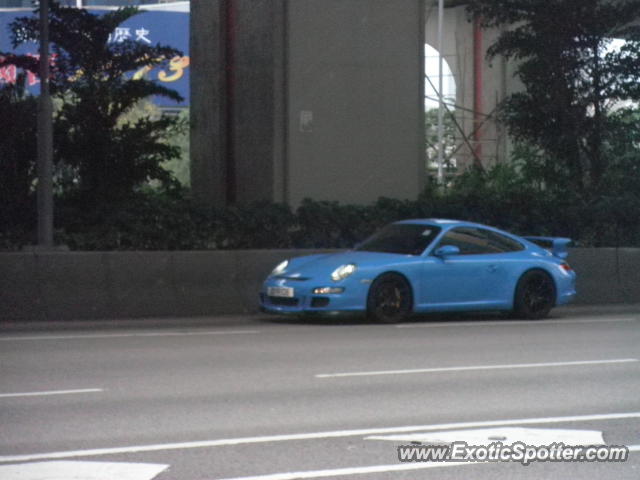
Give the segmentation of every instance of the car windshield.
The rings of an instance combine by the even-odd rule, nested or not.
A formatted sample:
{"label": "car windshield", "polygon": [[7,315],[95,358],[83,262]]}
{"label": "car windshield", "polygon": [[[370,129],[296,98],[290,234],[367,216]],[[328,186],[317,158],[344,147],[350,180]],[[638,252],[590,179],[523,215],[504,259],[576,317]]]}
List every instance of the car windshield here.
{"label": "car windshield", "polygon": [[414,255],[420,255],[435,238],[440,231],[440,227],[430,225],[408,224],[390,224],[355,248],[358,251],[366,251]]}

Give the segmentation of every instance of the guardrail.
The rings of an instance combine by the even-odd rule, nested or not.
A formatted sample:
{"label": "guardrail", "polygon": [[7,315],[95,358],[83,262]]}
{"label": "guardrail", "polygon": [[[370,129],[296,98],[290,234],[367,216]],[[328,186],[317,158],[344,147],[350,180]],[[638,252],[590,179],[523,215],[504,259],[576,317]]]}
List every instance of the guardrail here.
{"label": "guardrail", "polygon": [[[257,310],[257,295],[262,280],[276,264],[284,258],[318,252],[307,250],[238,250],[230,251],[87,252],[0,253],[0,320],[53,320],[187,316],[253,312]],[[578,274],[578,304],[640,303],[640,249],[625,248],[571,249],[569,260]]]}

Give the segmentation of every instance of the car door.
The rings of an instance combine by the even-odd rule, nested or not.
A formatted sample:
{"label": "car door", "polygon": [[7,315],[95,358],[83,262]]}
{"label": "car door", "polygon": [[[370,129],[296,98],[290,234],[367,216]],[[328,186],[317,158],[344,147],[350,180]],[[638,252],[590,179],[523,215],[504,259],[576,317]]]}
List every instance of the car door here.
{"label": "car door", "polygon": [[447,231],[433,250],[434,253],[439,247],[450,245],[458,247],[461,253],[441,258],[431,254],[425,259],[421,289],[421,299],[424,308],[428,310],[485,309],[498,308],[504,305],[504,285],[506,278],[506,271],[502,262],[503,254],[489,238],[490,231],[474,227],[457,227]]}

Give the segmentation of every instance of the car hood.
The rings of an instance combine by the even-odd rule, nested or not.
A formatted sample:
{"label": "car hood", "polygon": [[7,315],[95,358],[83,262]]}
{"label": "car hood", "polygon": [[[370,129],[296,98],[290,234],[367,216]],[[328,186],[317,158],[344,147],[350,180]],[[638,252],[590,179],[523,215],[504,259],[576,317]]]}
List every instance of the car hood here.
{"label": "car hood", "polygon": [[353,263],[357,265],[359,270],[366,270],[384,265],[387,266],[414,261],[418,257],[400,254],[374,252],[349,250],[351,251],[327,254],[312,255],[291,259],[288,267],[281,277],[294,278],[298,278],[302,279],[307,278],[330,276],[335,269],[342,265]]}

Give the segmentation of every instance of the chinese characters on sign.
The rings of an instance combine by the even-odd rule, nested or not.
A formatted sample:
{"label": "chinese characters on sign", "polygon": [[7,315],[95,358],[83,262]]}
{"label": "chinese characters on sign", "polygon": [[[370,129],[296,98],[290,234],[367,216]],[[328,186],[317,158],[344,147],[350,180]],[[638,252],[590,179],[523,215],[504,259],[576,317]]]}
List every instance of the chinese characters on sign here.
{"label": "chinese characters on sign", "polygon": [[[132,27],[117,27],[109,36],[108,43],[121,43],[127,40],[132,40],[149,44],[152,43],[149,37],[151,33],[148,29],[141,27],[134,29],[135,36],[132,36]],[[182,78],[184,74],[184,70],[189,66],[190,60],[189,56],[176,56],[169,61],[169,71],[173,73],[168,73],[164,70],[158,71],[157,79],[163,82],[174,82]],[[133,74],[133,79],[140,79],[146,77],[154,68],[146,65]]]}
{"label": "chinese characters on sign", "polygon": [[109,43],[121,43],[127,40],[133,40],[150,44],[152,43],[149,37],[150,31],[143,27],[135,29],[135,37],[132,35],[130,27],[118,27],[109,35],[108,40]]}

